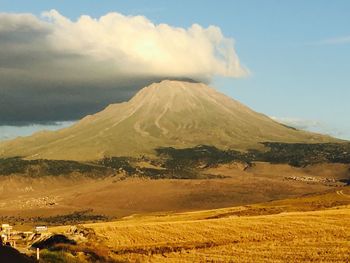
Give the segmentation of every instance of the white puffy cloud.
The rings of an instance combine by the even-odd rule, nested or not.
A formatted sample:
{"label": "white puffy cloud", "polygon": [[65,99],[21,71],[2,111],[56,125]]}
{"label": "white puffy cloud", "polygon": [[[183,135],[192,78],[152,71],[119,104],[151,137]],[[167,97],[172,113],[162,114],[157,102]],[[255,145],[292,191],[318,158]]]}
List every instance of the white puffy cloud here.
{"label": "white puffy cloud", "polygon": [[173,27],[166,24],[155,24],[143,16],[127,16],[117,13],[109,13],[99,18],[95,18],[85,15],[73,21],[52,9],[38,17],[31,14],[0,14],[0,125],[16,122],[29,123],[72,120],[97,111],[109,104],[130,98],[136,91],[151,82],[166,78],[188,78],[208,82],[213,76],[242,77],[250,73],[240,63],[234,47],[234,40],[224,36],[219,27],[211,26],[204,28],[196,24],[188,28]]}
{"label": "white puffy cloud", "polygon": [[349,131],[347,127],[342,127],[334,128],[334,125],[332,125],[316,120],[312,120],[299,118],[287,117],[280,117],[270,116],[270,118],[278,122],[291,127],[298,129],[325,134],[335,137],[349,140],[350,136]]}
{"label": "white puffy cloud", "polygon": [[203,28],[197,24],[192,25],[189,29],[178,28],[165,24],[156,25],[143,16],[127,16],[117,13],[109,13],[97,19],[86,15],[81,16],[77,21],[73,21],[52,10],[43,14],[52,27],[52,31],[47,37],[48,42],[54,50],[65,53],[82,55],[98,61],[109,62],[111,67],[119,74],[151,75],[162,76],[191,77],[209,77],[216,75],[231,77],[241,77],[248,73],[241,65],[234,49],[234,41],[223,36],[220,28],[213,26]]}

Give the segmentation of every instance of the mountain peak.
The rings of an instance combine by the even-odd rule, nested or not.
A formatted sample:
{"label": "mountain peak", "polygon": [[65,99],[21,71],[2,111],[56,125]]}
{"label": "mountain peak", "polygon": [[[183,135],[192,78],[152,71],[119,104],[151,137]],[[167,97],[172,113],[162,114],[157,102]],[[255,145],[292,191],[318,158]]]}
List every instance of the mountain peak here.
{"label": "mountain peak", "polygon": [[205,84],[200,82],[177,80],[166,79],[159,82],[155,82],[141,90],[149,90],[158,91],[161,89],[175,89],[184,91],[187,89],[210,88]]}
{"label": "mountain peak", "polygon": [[102,158],[106,156],[131,156],[147,154],[154,154],[154,149],[167,146],[179,148],[190,147],[204,144],[211,145],[224,149],[246,150],[252,148],[262,148],[261,142],[271,141],[280,142],[331,142],[336,140],[329,137],[288,128],[274,121],[262,114],[255,112],[244,105],[206,85],[202,83],[177,80],[163,80],[163,81],[149,85],[138,92],[130,101],[111,105],[99,113],[86,117],[71,127],[55,132],[18,139],[0,144],[0,156],[24,156],[28,158],[62,159],[81,160],[93,160]]}

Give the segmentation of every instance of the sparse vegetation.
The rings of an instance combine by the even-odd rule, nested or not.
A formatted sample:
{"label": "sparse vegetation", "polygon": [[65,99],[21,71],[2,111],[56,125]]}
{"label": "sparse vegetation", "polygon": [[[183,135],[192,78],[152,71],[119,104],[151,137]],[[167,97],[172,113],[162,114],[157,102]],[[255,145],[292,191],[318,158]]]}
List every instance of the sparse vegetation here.
{"label": "sparse vegetation", "polygon": [[112,174],[114,172],[123,173],[127,176],[135,176],[148,177],[154,179],[162,179],[166,178],[179,179],[194,179],[211,178],[199,172],[202,169],[232,162],[240,162],[248,166],[257,161],[284,164],[288,164],[298,167],[302,167],[313,164],[322,163],[350,163],[350,143],[331,143],[315,144],[293,143],[281,143],[265,142],[265,151],[250,150],[247,152],[241,152],[233,150],[222,150],[213,146],[201,145],[190,148],[177,149],[170,147],[155,148],[158,158],[157,160],[141,158],[141,160],[145,160],[150,163],[156,163],[158,167],[141,167],[136,164],[140,159],[128,157],[108,157],[93,163],[83,163],[75,161],[53,160],[25,160],[18,157],[2,159],[0,159],[0,175],[23,174],[31,176],[39,176],[50,175],[55,176],[76,173],[92,176],[104,176]]}
{"label": "sparse vegetation", "polygon": [[203,145],[191,148],[177,149],[170,147],[165,148],[165,147],[156,149],[158,156],[164,159],[163,167],[169,171],[174,174],[178,173],[182,171],[187,171],[187,173],[195,173],[195,169],[206,168],[216,166],[219,164],[229,163],[235,161],[239,162],[250,163],[248,156],[243,153],[237,152],[239,151],[229,150],[230,151],[221,150],[213,146]]}
{"label": "sparse vegetation", "polygon": [[[111,157],[102,159],[98,163],[104,166],[115,169],[118,173],[123,173],[128,176],[139,176],[154,179],[195,179],[214,178],[218,178],[218,176],[200,174],[196,169],[197,163],[201,161],[199,156],[191,156],[192,148],[182,150],[178,150],[171,148],[166,148],[162,149],[158,149],[158,155],[162,158],[158,161],[152,160],[146,160],[150,163],[157,163],[158,168],[142,167],[138,166],[137,163],[138,159],[125,157]],[[187,151],[188,155],[183,156],[176,151]],[[174,150],[171,152],[176,156],[169,155],[168,149]],[[217,149],[214,147],[203,146],[203,150],[206,147],[212,149]],[[193,150],[202,149],[202,147],[197,147]],[[214,162],[213,158],[209,161]]]}
{"label": "sparse vegetation", "polygon": [[170,170],[176,170],[187,169],[195,167],[212,167],[220,164],[234,162],[241,162],[249,165],[253,162],[259,161],[272,163],[289,164],[293,166],[300,167],[318,163],[350,163],[350,143],[320,143],[316,144],[294,143],[282,143],[266,142],[262,144],[266,147],[266,151],[250,150],[247,152],[240,152],[232,150],[221,150],[213,146],[208,146],[204,145],[191,148],[180,149],[170,148],[162,148],[156,149],[159,156],[165,158],[164,167]]}
{"label": "sparse vegetation", "polygon": [[131,175],[136,174],[137,171],[135,167],[131,164],[133,160],[132,158],[124,157],[107,157],[103,159],[99,161],[98,160],[98,164],[103,165],[103,166],[115,169],[117,171],[126,173],[127,175]]}
{"label": "sparse vegetation", "polygon": [[340,144],[332,143],[315,144],[293,143],[263,143],[269,149],[265,152],[251,152],[252,159],[260,161],[266,161],[272,163],[287,163],[293,166],[299,167],[317,163],[350,163],[350,143],[344,143]]}
{"label": "sparse vegetation", "polygon": [[109,249],[103,246],[94,245],[91,243],[87,244],[70,245],[64,244],[59,244],[48,249],[43,250],[42,255],[41,263],[93,263],[97,262],[104,263],[112,263],[127,262],[114,259],[110,256],[111,253]]}
{"label": "sparse vegetation", "polygon": [[48,249],[55,246],[59,244],[63,244],[76,245],[76,241],[72,240],[68,238],[64,235],[60,234],[55,234],[46,239],[37,241],[33,244],[32,245],[33,248],[46,249]]}
{"label": "sparse vegetation", "polygon": [[41,258],[39,262],[42,263],[86,263],[87,261],[80,257],[81,258],[77,258],[75,257],[71,254],[64,251],[53,251],[46,249],[44,249],[41,253]]}
{"label": "sparse vegetation", "polygon": [[105,221],[109,219],[109,218],[103,215],[94,214],[92,210],[85,210],[83,211],[76,211],[72,213],[68,214],[54,216],[46,217],[39,217],[33,218],[31,219],[35,222],[41,222],[50,225],[74,224],[85,222],[92,222]]}
{"label": "sparse vegetation", "polygon": [[75,173],[79,173],[87,175],[95,176],[102,175],[107,173],[107,169],[104,167],[98,166],[91,164],[83,163],[74,161],[56,160],[44,160],[40,159],[36,160],[26,160],[19,157],[14,157],[12,158],[0,159],[0,175],[25,174],[28,176],[52,176],[65,175]]}
{"label": "sparse vegetation", "polygon": [[21,225],[25,224],[32,225],[36,225],[41,224],[45,225],[54,226],[66,224],[70,224],[98,222],[102,222],[113,219],[112,218],[104,215],[93,213],[93,210],[89,210],[77,211],[71,213],[52,216],[45,217],[41,216],[28,217],[12,216],[0,216],[0,222],[7,222],[13,225]]}

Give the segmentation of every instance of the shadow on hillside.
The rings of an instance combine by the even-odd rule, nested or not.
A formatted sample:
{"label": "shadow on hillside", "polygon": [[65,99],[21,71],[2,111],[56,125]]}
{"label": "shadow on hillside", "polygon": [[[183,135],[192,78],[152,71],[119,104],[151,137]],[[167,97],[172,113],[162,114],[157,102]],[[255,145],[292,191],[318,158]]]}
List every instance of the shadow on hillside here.
{"label": "shadow on hillside", "polygon": [[25,255],[20,253],[20,252],[13,248],[8,246],[0,246],[0,262],[4,262],[12,263],[10,262],[17,263],[31,263],[35,262],[34,260]]}

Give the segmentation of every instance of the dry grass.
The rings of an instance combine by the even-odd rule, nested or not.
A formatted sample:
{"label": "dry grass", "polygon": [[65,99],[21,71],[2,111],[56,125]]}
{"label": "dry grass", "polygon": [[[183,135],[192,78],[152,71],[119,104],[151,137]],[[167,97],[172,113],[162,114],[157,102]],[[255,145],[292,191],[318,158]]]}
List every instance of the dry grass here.
{"label": "dry grass", "polygon": [[[323,195],[303,198],[276,203],[271,203],[242,207],[173,214],[156,214],[145,216],[133,216],[114,222],[85,225],[94,229],[98,236],[102,237],[100,246],[104,246],[110,250],[110,256],[116,260],[130,262],[263,262],[350,262],[350,206],[335,207],[317,211],[302,212],[306,208],[301,204],[306,204],[310,200],[314,199],[319,201],[340,198],[350,198],[350,196],[334,193]],[[254,216],[254,209],[270,208],[275,206],[288,207],[288,211],[297,211],[295,212],[285,212],[278,214]],[[64,231],[66,227],[54,229],[59,232]],[[251,215],[241,213],[244,211],[252,211]]]}
{"label": "dry grass", "polygon": [[107,238],[106,244],[117,252],[117,259],[138,260],[145,261],[146,259],[157,261],[167,260],[180,261],[199,261],[206,260],[221,261],[258,262],[267,261],[283,262],[290,261],[294,262],[307,261],[321,262],[319,261],[345,262],[350,259],[350,208],[316,212],[290,213],[275,215],[251,217],[236,217],[220,219],[164,222],[151,222],[141,223],[137,220],[133,221],[113,223],[109,225],[99,225],[93,226],[97,233]]}

